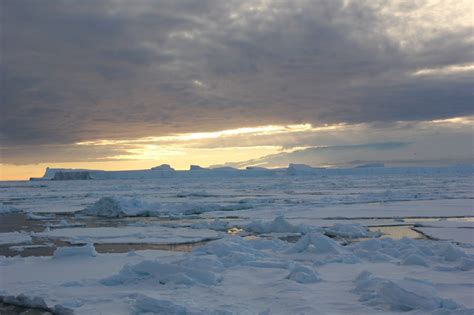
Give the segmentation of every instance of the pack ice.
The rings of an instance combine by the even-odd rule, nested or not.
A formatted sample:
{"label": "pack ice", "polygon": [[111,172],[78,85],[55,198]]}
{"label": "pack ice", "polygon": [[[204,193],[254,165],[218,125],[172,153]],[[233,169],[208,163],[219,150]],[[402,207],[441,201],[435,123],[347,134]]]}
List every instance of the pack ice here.
{"label": "pack ice", "polygon": [[[31,308],[30,312],[48,312],[58,314],[327,314],[474,314],[474,242],[465,231],[471,232],[473,213],[472,167],[442,168],[394,168],[366,166],[362,168],[323,170],[295,164],[283,169],[269,170],[257,167],[244,170],[224,168],[213,170],[195,167],[185,172],[162,166],[152,170],[129,172],[113,172],[78,170],[49,170],[39,185],[37,181],[25,183],[0,183],[1,216],[0,249],[21,248],[15,255],[0,255],[0,303]],[[23,221],[38,224],[35,230],[9,229],[8,221],[26,211]],[[52,256],[18,256],[37,246],[43,246],[42,239],[55,248]],[[195,244],[186,252],[146,249],[149,244]],[[107,245],[143,246],[123,253],[106,252]],[[390,228],[408,231],[418,237],[409,238],[386,233]]]}

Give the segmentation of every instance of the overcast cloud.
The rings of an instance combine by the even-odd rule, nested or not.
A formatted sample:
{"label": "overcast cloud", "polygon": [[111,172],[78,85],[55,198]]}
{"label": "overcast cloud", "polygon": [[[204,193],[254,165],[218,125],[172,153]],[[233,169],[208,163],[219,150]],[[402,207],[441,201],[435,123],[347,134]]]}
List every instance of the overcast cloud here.
{"label": "overcast cloud", "polygon": [[[314,125],[343,123],[388,126],[398,121],[424,121],[474,115],[472,1],[340,1],[336,0],[242,1],[201,0],[197,1],[115,1],[109,0],[63,1],[3,0],[1,22],[1,146],[10,153],[3,155],[3,163],[13,163],[24,151],[37,149],[38,162],[48,161],[56,151],[56,159],[67,160],[72,149],[64,149],[76,142],[98,139],[127,139],[187,132],[212,131],[250,126],[309,123]],[[90,152],[84,155],[85,159],[98,157]],[[57,148],[46,155],[44,148]],[[392,129],[388,137],[397,138]]]}

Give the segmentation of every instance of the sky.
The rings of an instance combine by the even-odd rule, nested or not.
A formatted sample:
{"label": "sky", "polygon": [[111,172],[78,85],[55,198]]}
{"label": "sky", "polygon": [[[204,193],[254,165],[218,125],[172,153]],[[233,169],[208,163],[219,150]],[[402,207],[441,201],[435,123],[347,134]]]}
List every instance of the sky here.
{"label": "sky", "polygon": [[166,162],[177,169],[187,169],[191,163],[206,166],[224,165],[242,167],[253,165],[276,167],[297,163],[328,167],[344,167],[370,163],[384,163],[388,165],[444,165],[473,163],[474,81],[474,5],[472,1],[292,0],[221,1],[217,0],[101,0],[65,1],[1,0],[0,5],[1,52],[0,77],[0,180],[19,179],[42,175],[46,167],[102,169],[146,169]]}

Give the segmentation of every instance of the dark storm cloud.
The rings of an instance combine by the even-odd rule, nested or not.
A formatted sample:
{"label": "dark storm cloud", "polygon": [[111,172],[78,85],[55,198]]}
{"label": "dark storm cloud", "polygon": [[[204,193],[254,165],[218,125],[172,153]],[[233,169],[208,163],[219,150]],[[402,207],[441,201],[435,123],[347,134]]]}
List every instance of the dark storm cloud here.
{"label": "dark storm cloud", "polygon": [[429,29],[417,28],[436,21],[419,21],[397,27],[404,22],[403,15],[423,8],[423,3],[392,7],[400,14],[386,17],[374,1],[243,1],[76,1],[46,1],[2,0],[1,141],[7,146],[62,144],[101,138],[129,138],[179,132],[214,130],[273,123],[391,122],[401,120],[425,120],[473,114],[472,74],[455,74],[436,76],[413,76],[409,74],[418,70],[472,62],[471,30],[464,26],[442,29],[436,25]]}

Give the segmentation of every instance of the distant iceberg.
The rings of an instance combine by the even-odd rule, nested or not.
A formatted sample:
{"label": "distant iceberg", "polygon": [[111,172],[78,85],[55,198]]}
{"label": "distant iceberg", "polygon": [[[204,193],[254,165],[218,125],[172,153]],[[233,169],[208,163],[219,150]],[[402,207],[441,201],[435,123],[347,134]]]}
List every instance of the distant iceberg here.
{"label": "distant iceberg", "polygon": [[169,164],[161,164],[161,165],[154,167],[153,167],[150,169],[155,171],[157,170],[160,171],[175,171],[174,167],[173,169]]}
{"label": "distant iceberg", "polygon": [[78,169],[47,168],[45,174],[39,178],[32,178],[29,180],[53,180],[57,181],[68,180],[91,180],[122,179],[145,179],[168,178],[227,177],[254,177],[277,176],[318,176],[341,175],[355,175],[359,174],[363,175],[410,174],[431,174],[450,173],[457,172],[463,174],[470,173],[474,173],[474,166],[470,165],[441,167],[386,167],[381,163],[376,163],[361,165],[357,167],[345,168],[323,168],[313,167],[309,165],[292,163],[286,168],[282,168],[268,169],[260,167],[248,167],[245,169],[238,169],[226,166],[211,168],[205,168],[198,165],[191,165],[189,170],[174,170],[169,164],[164,164],[145,170],[135,170],[113,171]]}
{"label": "distant iceberg", "polygon": [[190,171],[194,171],[209,170],[198,165],[190,165]]}

